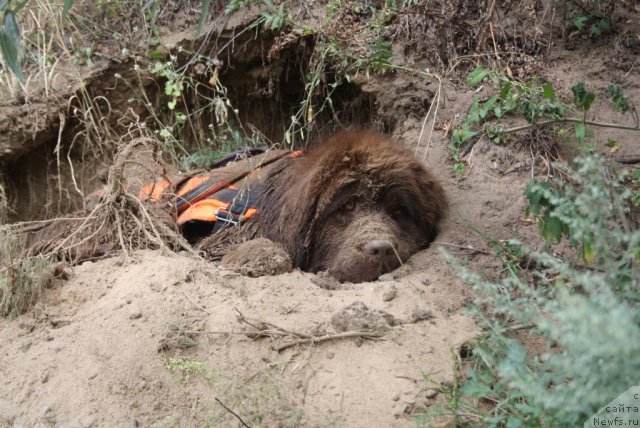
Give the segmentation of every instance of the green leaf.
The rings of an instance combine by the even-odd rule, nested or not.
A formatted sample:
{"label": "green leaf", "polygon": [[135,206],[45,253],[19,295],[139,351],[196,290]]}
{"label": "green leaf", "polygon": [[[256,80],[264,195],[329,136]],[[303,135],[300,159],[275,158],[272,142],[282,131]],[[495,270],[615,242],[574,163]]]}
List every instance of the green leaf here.
{"label": "green leaf", "polygon": [[464,128],[463,129],[459,129],[454,131],[453,134],[453,139],[455,144],[458,145],[462,144],[470,138],[478,134],[478,132],[472,131],[468,129]]}
{"label": "green leaf", "polygon": [[625,96],[620,86],[616,84],[609,84],[607,88],[607,94],[611,97],[613,105],[615,111],[619,111],[624,113],[630,109],[630,103],[628,97]]}
{"label": "green leaf", "polygon": [[590,239],[585,239],[583,243],[583,250],[582,254],[584,259],[586,263],[590,264],[594,261],[596,254],[591,241]]}
{"label": "green leaf", "polygon": [[13,12],[6,10],[4,20],[4,25],[0,27],[0,49],[7,65],[20,81],[24,82],[25,78],[20,68],[18,59],[20,48],[20,34]]}
{"label": "green leaf", "polygon": [[562,221],[555,216],[551,216],[549,211],[547,210],[542,220],[539,224],[539,229],[541,234],[545,239],[548,243],[553,244],[559,243],[562,237],[563,229],[564,229]]}
{"label": "green leaf", "polygon": [[63,19],[67,17],[67,15],[73,4],[73,0],[64,0],[64,3],[62,13],[62,17]]}
{"label": "green leaf", "polygon": [[550,82],[547,82],[543,87],[543,98],[544,98],[552,102],[556,101],[555,100],[555,92],[553,86]]}
{"label": "green leaf", "polygon": [[12,11],[6,11],[4,18],[4,25],[5,33],[9,41],[14,45],[16,52],[19,52],[21,44],[20,30],[18,26],[17,22],[15,18],[15,13]]}
{"label": "green leaf", "polygon": [[148,57],[149,55],[149,59],[152,59],[161,60],[165,59],[166,55],[164,52],[156,50],[152,50],[154,51],[149,52]]}
{"label": "green leaf", "polygon": [[549,185],[544,182],[540,182],[535,179],[531,180],[524,193],[524,196],[530,201],[526,209],[526,215],[532,213],[535,215],[539,215],[541,211],[542,207],[547,205],[544,196],[544,190],[548,189]]}
{"label": "green leaf", "polygon": [[196,31],[195,36],[197,38],[198,38],[201,32],[203,26],[209,14],[210,2],[210,0],[203,0],[201,13]]}
{"label": "green leaf", "polygon": [[607,141],[605,144],[610,150],[612,152],[618,151],[620,147],[619,145],[616,141],[611,139],[607,139]]}
{"label": "green leaf", "polygon": [[519,428],[523,426],[524,426],[524,421],[520,418],[516,416],[509,416],[509,417],[506,424],[506,428]]}
{"label": "green leaf", "polygon": [[590,110],[591,107],[596,97],[594,93],[590,92],[588,92],[584,104],[584,110],[586,111]]}
{"label": "green leaf", "polygon": [[575,135],[577,139],[582,144],[585,140],[586,134],[586,130],[585,123],[583,122],[578,122],[580,123],[575,123]]}
{"label": "green leaf", "polygon": [[500,97],[501,99],[505,99],[508,97],[507,96],[511,95],[511,83],[509,82],[505,82],[500,85]]}
{"label": "green leaf", "polygon": [[474,86],[481,82],[485,77],[491,73],[491,71],[483,68],[480,64],[475,70],[470,73],[467,79],[467,85],[470,86]]}
{"label": "green leaf", "polygon": [[495,103],[496,103],[497,99],[496,97],[490,97],[486,102],[482,104],[480,109],[478,113],[481,119],[485,119],[488,113],[492,110]]}
{"label": "green leaf", "polygon": [[579,82],[571,88],[574,96],[573,101],[577,108],[585,111],[589,110],[592,104],[595,99],[595,94],[587,91],[584,82]]}
{"label": "green leaf", "polygon": [[640,168],[636,169],[635,169],[632,175],[632,179],[635,181],[640,181]]}
{"label": "green leaf", "polygon": [[588,17],[586,16],[578,16],[573,19],[573,23],[578,30],[582,30],[587,22],[588,21]]}

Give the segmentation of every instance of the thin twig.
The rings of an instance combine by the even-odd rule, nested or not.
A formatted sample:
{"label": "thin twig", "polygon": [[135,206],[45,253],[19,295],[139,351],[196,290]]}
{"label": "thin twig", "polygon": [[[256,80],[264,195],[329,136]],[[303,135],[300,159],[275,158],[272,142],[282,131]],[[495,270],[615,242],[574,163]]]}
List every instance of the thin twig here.
{"label": "thin twig", "polygon": [[[240,321],[245,323],[255,328],[260,332],[267,332],[272,333],[279,334],[283,336],[288,335],[305,338],[311,338],[315,336],[304,333],[298,332],[280,327],[270,322],[254,319],[248,318],[243,315],[236,307],[235,309],[239,316]],[[272,328],[277,331],[273,332],[260,326],[267,326]]]}
{"label": "thin twig", "polygon": [[198,309],[210,315],[211,315],[211,312],[209,311],[201,305],[196,302],[189,296],[183,291],[181,291],[181,292],[186,299],[190,302]]}
{"label": "thin twig", "polygon": [[238,419],[243,426],[247,428],[250,428],[250,426],[246,424],[242,418],[236,413],[224,404],[221,400],[216,397],[215,396],[215,400],[226,410]]}
{"label": "thin twig", "polygon": [[622,164],[633,164],[640,163],[640,156],[630,155],[628,156],[622,156],[614,158],[612,159],[616,162]]}
{"label": "thin twig", "polygon": [[275,351],[279,352],[287,348],[303,344],[318,344],[326,341],[357,337],[366,338],[378,338],[383,336],[383,333],[379,333],[370,331],[348,331],[343,333],[324,335],[325,336],[306,338],[297,340],[284,344],[273,347]]}
{"label": "thin twig", "polygon": [[559,123],[582,123],[593,126],[634,131],[640,131],[640,127],[623,125],[612,123],[607,123],[584,120],[580,118],[565,118],[561,119],[554,119],[510,128],[502,131],[502,133],[507,134],[521,131],[540,126],[544,126]]}
{"label": "thin twig", "polygon": [[441,242],[436,242],[433,244],[444,246],[461,249],[477,252],[489,255],[491,255],[491,253],[484,250],[477,249],[470,246],[458,245],[449,243]]}
{"label": "thin twig", "polygon": [[504,329],[505,332],[513,332],[523,330],[527,330],[535,327],[537,325],[533,324],[518,324],[511,326]]}

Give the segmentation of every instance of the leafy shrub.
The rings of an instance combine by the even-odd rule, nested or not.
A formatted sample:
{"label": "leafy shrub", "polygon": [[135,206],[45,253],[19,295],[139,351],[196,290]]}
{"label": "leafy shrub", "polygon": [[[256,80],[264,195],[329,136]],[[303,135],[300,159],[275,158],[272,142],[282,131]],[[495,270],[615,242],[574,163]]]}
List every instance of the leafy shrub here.
{"label": "leafy shrub", "polygon": [[[478,296],[474,312],[488,333],[474,344],[470,377],[455,393],[461,397],[451,409],[459,424],[518,427],[523,426],[577,426],[608,402],[632,386],[640,384],[640,231],[632,228],[627,219],[634,194],[626,185],[629,173],[614,171],[598,155],[584,155],[576,160],[576,168],[562,167],[571,180],[549,184],[533,181],[525,192],[529,202],[528,210],[537,220],[542,234],[551,245],[564,240],[582,252],[559,260],[549,249],[533,251],[518,241],[507,241],[499,246],[509,275],[497,283],[486,281],[482,276],[461,268],[462,276],[473,284]],[[535,352],[529,350],[512,332],[525,329],[542,340],[544,350]],[[524,270],[521,265],[535,265],[535,271]]]}
{"label": "leafy shrub", "polygon": [[[595,152],[597,148],[596,142],[589,141],[587,129],[591,127],[613,128],[636,132],[640,131],[640,120],[636,107],[623,92],[619,85],[609,84],[606,91],[611,101],[612,110],[623,113],[629,113],[634,120],[634,124],[605,123],[587,119],[587,114],[591,109],[596,98],[595,93],[588,90],[584,82],[579,82],[571,87],[573,98],[571,104],[559,100],[552,82],[542,82],[538,77],[533,77],[527,81],[522,81],[509,75],[484,68],[480,65],[467,77],[467,85],[472,87],[477,86],[486,81],[494,86],[496,94],[484,100],[474,96],[467,115],[459,127],[453,131],[450,152],[451,158],[454,163],[453,170],[459,178],[463,176],[464,168],[461,152],[468,144],[473,145],[481,136],[485,136],[495,143],[507,143],[511,134],[534,129],[559,125],[558,134],[570,135],[568,130],[561,127],[572,124],[574,128],[573,136],[579,144],[580,151]],[[500,122],[506,115],[518,115],[527,122],[521,125],[506,127]],[[610,140],[605,144],[612,151],[617,150],[617,142]]]}

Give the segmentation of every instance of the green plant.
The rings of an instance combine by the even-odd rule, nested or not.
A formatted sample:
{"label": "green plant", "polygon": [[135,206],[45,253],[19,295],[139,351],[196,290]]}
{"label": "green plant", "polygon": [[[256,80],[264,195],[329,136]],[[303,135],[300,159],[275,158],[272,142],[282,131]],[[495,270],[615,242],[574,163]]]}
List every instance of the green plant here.
{"label": "green plant", "polygon": [[[627,125],[587,120],[587,113],[592,107],[597,95],[587,89],[584,82],[579,82],[571,88],[573,96],[572,105],[557,99],[556,91],[551,82],[542,83],[539,79],[534,77],[529,81],[523,82],[504,74],[478,66],[467,78],[467,85],[473,87],[487,80],[496,87],[498,94],[483,100],[474,96],[467,115],[460,126],[453,131],[450,149],[451,158],[454,163],[454,171],[459,178],[464,171],[464,165],[461,161],[460,151],[465,145],[482,136],[486,136],[495,143],[506,143],[511,134],[535,128],[554,125],[573,124],[574,128],[573,135],[583,151],[593,152],[597,147],[595,143],[587,143],[587,126],[621,129],[631,131],[640,131],[640,121],[635,107],[618,85],[610,84],[607,89],[614,110],[623,113],[631,112],[635,120],[634,125]],[[506,115],[519,113],[528,124],[509,127],[503,126],[499,121]],[[612,149],[617,144],[613,141],[608,141],[607,145]]]}
{"label": "green plant", "polygon": [[288,12],[285,8],[285,3],[282,3],[277,6],[270,0],[263,0],[264,4],[269,8],[269,12],[265,11],[261,13],[262,21],[263,25],[273,31],[278,30],[284,27],[290,23]]}
{"label": "green plant", "polygon": [[[570,179],[549,184],[533,181],[525,193],[529,201],[528,211],[538,222],[549,247],[534,251],[518,241],[492,242],[498,246],[507,273],[504,279],[494,282],[460,267],[461,275],[472,284],[477,294],[473,312],[487,333],[475,343],[470,363],[472,367],[468,378],[460,388],[462,406],[451,408],[460,424],[495,426],[577,426],[609,401],[640,380],[640,231],[629,224],[628,216],[633,207],[633,192],[628,186],[629,171],[611,169],[598,155],[586,154],[576,159],[574,168],[558,166]],[[581,247],[580,257],[557,258],[551,247],[565,238],[571,246]],[[527,331],[543,345],[535,352],[524,344],[529,340],[513,334],[517,330]],[[526,270],[525,266],[535,266],[535,271]]]}
{"label": "green plant", "polygon": [[590,36],[600,37],[604,34],[611,32],[612,28],[610,22],[612,10],[606,10],[599,0],[575,0],[567,3],[565,6],[570,8],[565,21],[565,27],[578,32],[587,32]]}
{"label": "green plant", "polygon": [[42,292],[51,282],[60,266],[54,263],[50,258],[43,256],[24,257],[22,254],[23,248],[20,236],[8,230],[0,230],[0,316],[17,316],[29,308],[37,299]]}
{"label": "green plant", "polygon": [[280,363],[271,363],[262,370],[252,375],[247,380],[227,375],[219,370],[215,370],[205,363],[177,356],[166,359],[166,367],[173,375],[178,377],[183,388],[188,389],[195,383],[205,383],[207,390],[206,398],[201,399],[202,407],[199,411],[207,415],[207,426],[225,426],[237,421],[220,403],[233,409],[241,416],[243,420],[252,425],[266,424],[273,425],[273,415],[277,418],[277,425],[292,426],[298,426],[301,415],[280,391],[277,378],[274,374],[280,371]]}
{"label": "green plant", "polygon": [[[214,59],[181,50],[184,55],[192,55],[193,62],[198,63],[200,76],[211,76],[206,84],[201,79],[188,73],[186,68],[179,65],[177,56],[171,55],[167,60],[153,63],[147,70],[158,78],[162,93],[159,103],[151,101],[153,97],[140,85],[142,98],[130,98],[129,103],[140,103],[145,106],[152,120],[151,129],[155,134],[165,152],[175,164],[187,169],[194,167],[206,167],[216,161],[223,154],[244,147],[254,147],[266,144],[260,135],[249,135],[243,127],[238,115],[238,110],[233,107],[227,95],[227,90],[218,80],[219,67]],[[141,67],[136,66],[136,71],[142,71]]]}
{"label": "green plant", "polygon": [[16,15],[26,4],[28,0],[24,0],[17,3],[13,8],[10,0],[0,0],[0,14],[2,14],[2,23],[0,26],[0,49],[5,63],[10,70],[17,76],[20,81],[26,80],[19,65],[21,45],[21,33],[16,19]]}

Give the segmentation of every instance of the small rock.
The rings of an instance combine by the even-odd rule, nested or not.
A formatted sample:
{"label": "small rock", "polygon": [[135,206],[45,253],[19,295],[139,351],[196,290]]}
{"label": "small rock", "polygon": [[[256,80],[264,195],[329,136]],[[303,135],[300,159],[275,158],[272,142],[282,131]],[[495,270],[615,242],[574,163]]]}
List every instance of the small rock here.
{"label": "small rock", "polygon": [[326,290],[336,290],[341,288],[341,285],[339,281],[329,275],[327,272],[321,271],[316,274],[315,276],[311,277],[311,281],[317,286]]}
{"label": "small rock", "polygon": [[19,327],[27,331],[28,332],[32,332],[35,328],[35,324],[31,322],[26,321],[22,321],[18,324],[19,326]]}
{"label": "small rock", "polygon": [[432,285],[431,284],[431,280],[428,278],[426,278],[422,280],[422,284],[426,286]]}
{"label": "small rock", "polygon": [[400,398],[400,394],[397,394],[392,397],[392,401],[397,402]]}
{"label": "small rock", "polygon": [[133,301],[129,298],[127,298],[125,302],[127,303],[125,304],[131,304],[132,302]]}
{"label": "small rock", "polygon": [[20,349],[24,352],[29,351],[27,350],[31,347],[32,343],[30,340],[27,340],[20,345]]}
{"label": "small rock", "polygon": [[221,265],[234,270],[244,275],[251,277],[258,277],[268,275],[276,275],[291,272],[293,268],[293,264],[288,253],[287,253],[282,245],[265,238],[257,238],[243,243],[235,247],[225,254],[221,261]]}
{"label": "small rock", "polygon": [[79,422],[82,427],[86,427],[88,428],[97,426],[97,417],[94,415],[87,415],[83,417],[82,417]]}
{"label": "small rock", "polygon": [[44,383],[48,382],[49,379],[49,375],[48,371],[45,370],[41,375],[40,379],[42,383]]}
{"label": "small rock", "polygon": [[393,300],[396,297],[397,293],[397,288],[393,285],[392,285],[386,289],[383,294],[382,299],[385,302]]}
{"label": "small rock", "polygon": [[129,318],[132,320],[138,319],[142,317],[142,313],[138,311],[133,313],[132,313]]}
{"label": "small rock", "polygon": [[396,278],[395,277],[393,273],[387,273],[378,277],[378,280],[379,282],[392,281]]}
{"label": "small rock", "polygon": [[89,260],[86,261],[81,264],[82,267],[86,267],[85,268],[90,266],[93,265],[93,262]]}
{"label": "small rock", "polygon": [[415,309],[411,314],[406,322],[410,324],[430,320],[434,318],[433,312],[429,310],[421,309]]}
{"label": "small rock", "polygon": [[335,357],[335,353],[331,352],[329,352],[326,354],[326,358],[329,359],[333,359]]}
{"label": "small rock", "polygon": [[332,325],[336,330],[341,332],[353,330],[368,330],[385,329],[400,324],[400,321],[390,314],[381,310],[369,309],[363,302],[357,301],[338,311],[333,314],[330,321]]}
{"label": "small rock", "polygon": [[58,328],[66,326],[70,324],[72,322],[68,319],[50,319],[49,321],[52,327],[54,328]]}

